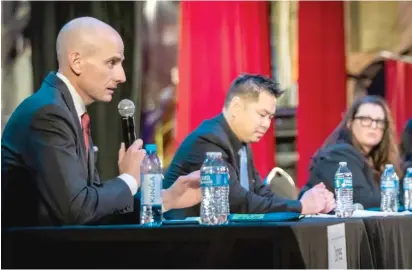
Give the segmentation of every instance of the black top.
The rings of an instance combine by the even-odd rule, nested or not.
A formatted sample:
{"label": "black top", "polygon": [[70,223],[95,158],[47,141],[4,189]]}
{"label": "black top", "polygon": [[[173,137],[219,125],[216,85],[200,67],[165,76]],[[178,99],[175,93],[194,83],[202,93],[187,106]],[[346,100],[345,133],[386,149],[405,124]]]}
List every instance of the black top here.
{"label": "black top", "polygon": [[[238,152],[244,144],[240,142],[230,128],[223,115],[224,114],[220,114],[214,118],[205,121],[195,130],[185,138],[176,153],[165,175],[163,188],[168,188],[175,182],[178,177],[200,169],[202,165],[207,152],[222,152],[222,157],[227,163],[229,169],[230,179],[230,188],[229,197],[231,213],[255,213],[278,212],[301,212],[301,205],[300,201],[288,200],[278,197],[271,191],[269,186],[264,185],[253,163],[252,151],[247,145],[248,161],[248,169],[250,192],[243,188],[240,183],[240,157]],[[184,209],[168,211],[165,215],[166,218],[183,218],[189,216],[199,216],[200,210],[200,203],[199,205]]]}
{"label": "black top", "polygon": [[380,188],[373,177],[373,173],[365,158],[355,147],[350,144],[342,142],[334,145],[329,146],[319,152],[313,159],[310,169],[310,174],[308,183],[303,187],[299,196],[301,197],[303,193],[317,184],[323,182],[329,191],[334,192],[334,176],[339,166],[339,162],[343,161],[347,162],[348,167],[352,173],[353,181],[353,202],[362,204],[365,209],[367,208],[380,207],[380,201],[381,197],[380,192]]}
{"label": "black top", "polygon": [[404,173],[406,173],[407,168],[412,167],[412,118],[410,119],[409,119],[402,133],[401,139],[401,143],[400,148],[402,156],[401,155],[402,161],[402,166],[404,170]]}

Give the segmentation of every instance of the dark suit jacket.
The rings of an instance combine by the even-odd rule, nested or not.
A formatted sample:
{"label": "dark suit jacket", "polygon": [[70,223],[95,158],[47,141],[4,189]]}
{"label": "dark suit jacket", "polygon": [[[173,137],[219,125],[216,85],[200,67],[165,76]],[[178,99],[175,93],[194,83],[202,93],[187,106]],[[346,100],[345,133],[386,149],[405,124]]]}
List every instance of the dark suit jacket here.
{"label": "dark suit jacket", "polygon": [[402,161],[402,169],[404,170],[404,174],[406,174],[406,169],[412,167],[412,118],[410,119],[409,119],[402,133],[401,140],[400,149]]}
{"label": "dark suit jacket", "polygon": [[362,204],[365,209],[367,208],[380,207],[380,200],[381,198],[379,185],[374,181],[372,170],[367,163],[365,157],[355,148],[351,145],[344,142],[329,146],[319,152],[312,161],[308,183],[303,187],[299,196],[300,197],[309,189],[322,181],[330,191],[334,193],[334,177],[339,165],[339,161],[345,161],[352,174],[353,180],[353,202]]}
{"label": "dark suit jacket", "polygon": [[2,204],[3,226],[28,226],[47,225],[84,224],[96,222],[109,215],[133,211],[134,199],[127,184],[121,179],[117,178],[101,183],[96,169],[94,165],[94,153],[90,151],[88,160],[81,128],[71,95],[65,84],[54,73],[50,73],[45,79],[40,89],[21,103],[10,118],[4,130],[1,143],[2,193]]}
{"label": "dark suit jacket", "polygon": [[[222,157],[226,161],[229,168],[230,178],[230,190],[229,194],[230,208],[232,213],[261,213],[282,211],[301,212],[301,205],[300,201],[296,201],[288,200],[276,197],[271,191],[269,186],[265,186],[255,168],[253,162],[252,151],[248,147],[248,167],[250,191],[248,191],[241,186],[239,178],[240,173],[240,163],[238,151],[240,150],[243,144],[239,141],[231,130],[222,113],[212,119],[204,121],[200,126],[183,141],[173,159],[165,175],[164,182],[164,188],[170,187],[180,175],[184,175],[201,168],[207,152],[222,152]],[[189,216],[199,216],[200,208],[200,203],[199,205],[184,209],[172,210],[165,214],[165,218],[183,218]]]}

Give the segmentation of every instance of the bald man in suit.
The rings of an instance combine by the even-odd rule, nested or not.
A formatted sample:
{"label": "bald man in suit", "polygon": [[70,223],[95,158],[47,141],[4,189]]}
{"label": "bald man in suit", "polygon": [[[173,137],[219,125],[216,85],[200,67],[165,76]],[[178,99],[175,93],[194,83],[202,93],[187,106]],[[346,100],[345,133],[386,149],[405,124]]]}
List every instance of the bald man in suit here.
{"label": "bald man in suit", "polygon": [[[2,203],[3,227],[78,224],[94,224],[113,216],[120,216],[130,212],[138,222],[139,203],[136,196],[140,182],[140,164],[145,155],[145,151],[141,149],[143,142],[138,140],[126,150],[123,143],[119,151],[118,163],[120,175],[115,178],[102,182],[94,165],[93,141],[90,132],[90,119],[86,107],[95,102],[110,102],[117,86],[126,80],[122,64],[124,57],[124,45],[121,37],[112,27],[94,18],[82,17],[70,21],[60,31],[57,40],[56,49],[59,65],[58,72],[51,72],[44,80],[39,90],[21,103],[12,115],[5,128],[1,141],[2,157]],[[180,177],[177,184],[162,192],[164,210],[189,206],[200,202],[200,176],[198,171]]]}

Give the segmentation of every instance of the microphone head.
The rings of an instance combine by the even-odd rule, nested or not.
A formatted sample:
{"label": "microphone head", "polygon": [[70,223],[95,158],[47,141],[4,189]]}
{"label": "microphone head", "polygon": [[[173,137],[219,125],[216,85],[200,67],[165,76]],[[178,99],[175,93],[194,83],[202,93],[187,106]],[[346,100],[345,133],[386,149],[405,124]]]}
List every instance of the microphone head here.
{"label": "microphone head", "polygon": [[130,100],[126,99],[124,99],[119,102],[118,107],[119,114],[123,117],[127,117],[134,116],[135,111],[135,107],[134,103]]}
{"label": "microphone head", "polygon": [[354,203],[353,205],[353,209],[356,210],[364,210],[364,208],[362,204],[358,203]]}

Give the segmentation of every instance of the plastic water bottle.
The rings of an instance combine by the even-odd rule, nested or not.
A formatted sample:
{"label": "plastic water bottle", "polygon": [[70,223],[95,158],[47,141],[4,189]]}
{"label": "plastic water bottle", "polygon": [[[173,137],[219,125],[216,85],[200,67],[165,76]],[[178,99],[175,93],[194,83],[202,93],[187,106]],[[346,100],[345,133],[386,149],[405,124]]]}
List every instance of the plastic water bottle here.
{"label": "plastic water bottle", "polygon": [[412,211],[412,167],[410,168],[408,168],[405,176],[403,182],[403,187],[404,205],[404,210],[407,211]]}
{"label": "plastic water bottle", "polygon": [[146,155],[142,162],[141,167],[141,200],[140,223],[152,226],[156,226],[161,225],[163,219],[162,208],[162,199],[161,194],[163,177],[162,172],[162,168],[160,160],[157,155],[157,148],[155,144],[147,144],[145,147]]}
{"label": "plastic water bottle", "polygon": [[352,216],[353,212],[353,185],[352,174],[348,167],[346,162],[339,162],[339,167],[335,174],[334,186],[335,190],[335,197],[337,206],[335,212],[338,217],[348,217]]}
{"label": "plastic water bottle", "polygon": [[399,179],[392,164],[386,164],[385,169],[381,177],[381,211],[388,212],[397,212],[399,203]]}
{"label": "plastic water bottle", "polygon": [[230,211],[229,202],[229,176],[228,169],[222,157],[222,153],[218,152],[208,152],[201,168],[201,189],[202,197],[200,214],[201,222],[202,224],[211,225],[215,225],[227,223]]}

